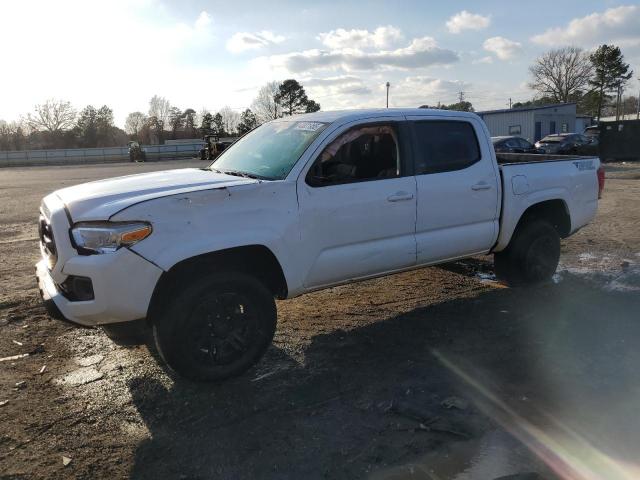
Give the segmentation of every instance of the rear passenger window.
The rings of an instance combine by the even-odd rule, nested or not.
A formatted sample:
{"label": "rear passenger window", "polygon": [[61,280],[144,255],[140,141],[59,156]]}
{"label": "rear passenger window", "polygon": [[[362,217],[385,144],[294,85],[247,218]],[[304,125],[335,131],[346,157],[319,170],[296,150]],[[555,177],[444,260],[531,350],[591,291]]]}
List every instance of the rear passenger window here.
{"label": "rear passenger window", "polygon": [[420,121],[412,123],[416,146],[415,156],[416,160],[416,174],[436,173],[463,169],[477,162],[480,158],[480,151],[474,129],[470,123],[461,121]]}

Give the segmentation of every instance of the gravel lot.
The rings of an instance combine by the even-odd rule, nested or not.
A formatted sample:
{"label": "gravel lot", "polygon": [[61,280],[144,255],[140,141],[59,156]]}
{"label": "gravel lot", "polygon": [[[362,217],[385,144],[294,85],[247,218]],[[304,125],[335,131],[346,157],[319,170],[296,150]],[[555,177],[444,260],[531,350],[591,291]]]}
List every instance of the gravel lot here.
{"label": "gravel lot", "polygon": [[157,163],[1,169],[0,178],[0,358],[28,353],[25,357],[0,362],[0,478],[139,478],[160,479],[259,478],[492,479],[519,473],[519,478],[640,479],[640,374],[640,165],[608,164],[605,195],[595,222],[563,242],[562,265],[553,283],[530,289],[507,289],[491,280],[491,258],[480,258],[327,290],[279,303],[279,324],[274,343],[264,360],[244,376],[216,386],[187,383],[164,371],[148,347],[115,347],[100,330],[79,329],[48,319],[40,305],[32,271],[38,256],[35,225],[40,199],[51,190],[85,181],[159,169],[203,165],[195,160]]}

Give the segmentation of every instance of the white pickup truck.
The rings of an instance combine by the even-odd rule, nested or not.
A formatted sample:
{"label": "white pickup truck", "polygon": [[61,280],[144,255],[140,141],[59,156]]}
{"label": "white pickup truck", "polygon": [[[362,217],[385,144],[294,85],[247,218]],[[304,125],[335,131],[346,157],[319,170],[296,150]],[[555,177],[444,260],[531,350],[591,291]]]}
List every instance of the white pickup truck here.
{"label": "white pickup truck", "polygon": [[169,366],[183,376],[199,380],[219,380],[239,374],[258,361],[271,342],[276,326],[275,298],[291,298],[314,290],[471,256],[494,253],[496,275],[509,285],[523,285],[548,280],[557,268],[561,241],[593,219],[604,180],[598,158],[531,156],[528,162],[515,154],[506,164],[497,159],[485,124],[475,114],[425,109],[387,109],[316,113],[270,121],[241,138],[205,169],[191,168],[134,175],[98,181],[59,190],[43,199],[39,223],[42,259],[36,266],[39,288],[51,314],[85,326],[103,326],[112,337],[141,322],[151,327],[158,351]]}

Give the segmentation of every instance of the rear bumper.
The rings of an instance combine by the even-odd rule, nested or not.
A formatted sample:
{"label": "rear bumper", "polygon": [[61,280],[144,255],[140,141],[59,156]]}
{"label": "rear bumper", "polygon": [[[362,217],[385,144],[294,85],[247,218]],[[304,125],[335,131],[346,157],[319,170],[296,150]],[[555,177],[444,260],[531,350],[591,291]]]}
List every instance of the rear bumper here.
{"label": "rear bumper", "polygon": [[57,286],[48,268],[45,260],[41,260],[36,266],[36,275],[39,289],[45,306],[50,316],[84,326],[92,326],[131,321],[145,318],[154,288],[162,272],[160,268],[126,249],[122,249],[112,254],[73,257],[64,264],[61,272],[65,275],[75,275],[91,278],[94,291],[94,299],[87,301],[73,301],[66,298]]}

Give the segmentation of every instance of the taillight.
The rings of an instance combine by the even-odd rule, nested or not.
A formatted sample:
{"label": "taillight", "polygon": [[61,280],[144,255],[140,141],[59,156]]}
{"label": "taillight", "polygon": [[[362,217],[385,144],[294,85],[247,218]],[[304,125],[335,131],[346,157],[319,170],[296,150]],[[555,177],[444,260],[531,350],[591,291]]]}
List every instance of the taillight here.
{"label": "taillight", "polygon": [[602,194],[604,189],[605,181],[605,174],[604,167],[600,166],[597,171],[598,185],[598,199],[602,198]]}

